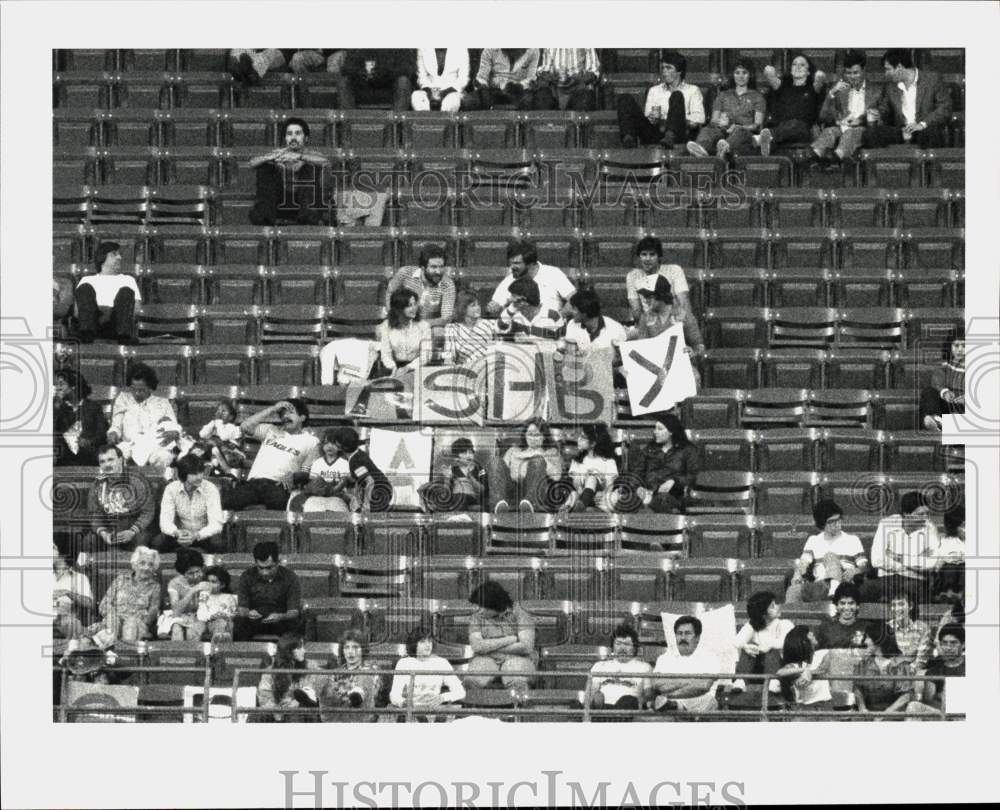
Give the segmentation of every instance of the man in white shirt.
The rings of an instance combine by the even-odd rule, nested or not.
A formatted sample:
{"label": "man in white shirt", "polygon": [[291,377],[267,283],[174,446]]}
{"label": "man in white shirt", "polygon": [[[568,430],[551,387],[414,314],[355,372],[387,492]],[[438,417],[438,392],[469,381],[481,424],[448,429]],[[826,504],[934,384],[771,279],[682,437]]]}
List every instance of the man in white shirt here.
{"label": "man in white shirt", "polygon": [[487,316],[496,317],[510,302],[510,287],[513,282],[521,278],[531,279],[538,285],[542,309],[561,312],[565,304],[576,290],[574,286],[562,271],[555,267],[539,263],[537,250],[534,244],[525,240],[515,240],[507,246],[507,256],[510,271],[497,287],[487,307]]}
{"label": "man in white shirt", "polygon": [[528,278],[519,278],[509,286],[510,303],[499,315],[497,322],[497,332],[502,335],[523,335],[527,337],[552,340],[560,337],[565,331],[565,322],[557,309],[547,309],[541,304],[540,291],[536,282]]}
{"label": "man in white shirt", "polygon": [[615,320],[601,314],[600,298],[594,290],[586,288],[576,292],[569,300],[569,308],[571,319],[566,325],[565,342],[576,346],[576,352],[584,356],[592,349],[609,348],[627,340],[626,329]]}
{"label": "man in white shirt", "polygon": [[[807,539],[785,598],[785,603],[824,601],[830,597],[840,582],[854,582],[856,577],[867,569],[868,561],[859,537],[842,531],[842,510],[833,500],[823,499],[813,509],[815,525],[820,531]],[[812,581],[806,581],[805,576],[812,568]]]}
{"label": "man in white shirt", "polygon": [[877,579],[867,580],[862,588],[862,601],[877,601],[886,600],[901,592],[907,593],[914,604],[926,603],[929,599],[929,576],[937,564],[935,554],[940,544],[937,528],[927,517],[929,511],[921,492],[911,491],[900,498],[900,513],[884,517],[878,525],[872,543],[871,562],[878,575]]}
{"label": "man in white shirt", "polygon": [[623,147],[630,148],[640,145],[660,144],[669,149],[678,144],[685,144],[706,121],[702,94],[699,87],[685,83],[686,58],[676,51],[661,50],[659,63],[661,82],[651,87],[647,93],[644,111],[640,110],[638,103],[631,94],[622,94],[617,101],[617,113]]}
{"label": "man in white shirt", "polygon": [[79,338],[82,343],[93,343],[95,337],[113,340],[124,346],[136,344],[134,310],[137,303],[141,303],[141,295],[134,276],[120,273],[122,261],[119,244],[114,242],[101,242],[95,255],[97,274],[84,277],[77,286],[75,296]]}
{"label": "man in white shirt", "polygon": [[161,500],[160,511],[160,534],[152,540],[151,546],[162,553],[172,552],[180,546],[194,546],[210,550],[221,550],[221,536],[224,520],[219,491],[215,485],[204,478],[204,461],[195,455],[187,455],[176,461],[177,479],[167,484]]}
{"label": "man in white shirt", "polygon": [[[244,420],[241,425],[244,436],[258,440],[261,444],[245,482],[226,492],[223,501],[224,509],[239,510],[260,503],[269,509],[285,510],[295,472],[308,472],[312,464],[319,456],[319,439],[312,434],[303,430],[310,414],[302,399],[295,398],[277,403]],[[274,416],[280,417],[280,425],[263,423]]]}
{"label": "man in white shirt", "polygon": [[591,703],[592,708],[605,708],[621,710],[638,709],[645,705],[651,693],[650,680],[644,677],[652,671],[650,664],[638,656],[640,644],[636,630],[630,624],[619,624],[612,633],[612,658],[596,662],[591,669],[592,678]]}
{"label": "man in white shirt", "polygon": [[[691,674],[721,672],[722,664],[713,652],[699,649],[702,632],[702,622],[694,616],[685,615],[674,621],[674,633],[678,650],[666,652],[659,656],[653,669],[654,674]],[[652,706],[658,711],[670,711],[679,710],[693,712],[712,711],[717,706],[713,689],[715,678],[696,678],[684,679],[654,679],[653,686],[657,696]]]}
{"label": "man in white shirt", "polygon": [[840,161],[852,157],[862,144],[862,139],[868,120],[868,110],[876,111],[882,101],[882,90],[880,86],[868,84],[865,79],[866,56],[862,51],[850,50],[844,54],[843,61],[844,66],[843,77],[827,93],[819,114],[820,121],[825,127],[812,145],[816,161],[822,164],[834,157]]}
{"label": "man in white shirt", "polygon": [[633,319],[638,320],[643,314],[639,291],[643,287],[647,277],[657,273],[665,278],[669,283],[672,296],[674,316],[684,323],[685,335],[691,337],[690,347],[697,352],[704,353],[705,347],[696,318],[691,307],[689,288],[683,268],[675,264],[662,264],[663,248],[660,240],[652,236],[645,236],[637,243],[634,254],[640,266],[629,270],[626,276],[626,292]]}

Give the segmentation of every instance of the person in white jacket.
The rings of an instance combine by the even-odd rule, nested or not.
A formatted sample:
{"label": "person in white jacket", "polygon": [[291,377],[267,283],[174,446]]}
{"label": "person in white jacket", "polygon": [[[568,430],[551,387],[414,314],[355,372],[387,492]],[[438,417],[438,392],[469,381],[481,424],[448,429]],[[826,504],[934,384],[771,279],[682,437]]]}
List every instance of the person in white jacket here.
{"label": "person in white jacket", "polygon": [[417,50],[417,69],[418,89],[411,94],[411,104],[414,111],[440,110],[444,112],[457,112],[460,108],[462,93],[469,82],[469,54],[467,49],[453,48],[422,48]]}
{"label": "person in white jacket", "polygon": [[[434,638],[431,629],[417,626],[409,635],[406,644],[408,655],[397,662],[390,691],[390,702],[393,706],[406,707],[411,696],[413,707],[421,709],[437,708],[446,703],[460,703],[465,697],[465,689],[458,677],[453,672],[452,665],[444,658],[433,654]],[[444,673],[440,674],[416,674],[411,678],[410,673]]]}

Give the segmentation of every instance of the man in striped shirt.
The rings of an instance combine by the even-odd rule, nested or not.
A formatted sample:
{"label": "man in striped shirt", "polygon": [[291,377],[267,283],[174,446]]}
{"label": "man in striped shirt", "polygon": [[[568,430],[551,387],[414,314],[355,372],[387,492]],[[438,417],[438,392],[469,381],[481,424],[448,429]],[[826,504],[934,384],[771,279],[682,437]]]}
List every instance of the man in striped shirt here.
{"label": "man in striped shirt", "polygon": [[417,295],[421,318],[432,327],[443,326],[451,320],[454,309],[456,292],[454,281],[445,271],[445,251],[440,245],[430,244],[422,248],[419,257],[419,267],[402,267],[395,274],[389,283],[386,295],[386,307],[393,292],[403,287]]}
{"label": "man in striped shirt", "polygon": [[537,73],[536,109],[553,109],[580,111],[596,110],[596,92],[600,71],[600,63],[595,49],[579,48],[546,48]]}

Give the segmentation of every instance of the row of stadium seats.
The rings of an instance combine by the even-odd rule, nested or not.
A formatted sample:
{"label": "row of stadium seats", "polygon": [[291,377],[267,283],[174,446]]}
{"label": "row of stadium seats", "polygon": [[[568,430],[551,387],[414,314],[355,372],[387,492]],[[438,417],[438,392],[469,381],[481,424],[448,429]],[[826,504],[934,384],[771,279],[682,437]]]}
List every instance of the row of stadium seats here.
{"label": "row of stadium seats", "polygon": [[[635,149],[463,149],[440,147],[408,151],[404,149],[320,149],[331,162],[327,174],[365,178],[364,187],[407,187],[415,183],[425,193],[441,196],[441,188],[500,187],[506,191],[532,187],[566,192],[581,185],[588,193],[595,185],[637,187],[654,183],[660,199],[685,191],[720,189],[735,194],[743,187],[773,188],[805,185],[810,169],[803,163],[813,156],[810,149],[800,149],[791,156],[735,156],[732,171],[724,159],[717,157],[695,157],[654,147]],[[55,185],[92,184],[174,185],[187,184],[254,190],[256,174],[246,166],[250,159],[261,154],[267,147],[157,146],[74,146],[56,148],[53,167]],[[965,180],[965,148],[922,150],[907,146],[861,151],[857,160],[840,169],[839,183],[825,170],[821,171],[823,185],[856,187],[907,188],[916,187],[963,188]]]}

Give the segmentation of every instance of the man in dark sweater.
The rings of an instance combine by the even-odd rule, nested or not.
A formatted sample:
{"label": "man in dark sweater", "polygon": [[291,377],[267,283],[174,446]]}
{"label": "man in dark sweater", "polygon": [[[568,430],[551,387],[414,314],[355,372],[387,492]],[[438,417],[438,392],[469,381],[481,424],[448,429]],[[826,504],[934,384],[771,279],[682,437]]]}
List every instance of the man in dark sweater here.
{"label": "man in dark sweater", "polygon": [[250,641],[257,634],[279,635],[299,632],[301,603],[300,584],[295,572],[280,564],[278,544],[274,542],[267,541],[256,544],[253,550],[254,566],[243,573],[239,579],[237,615],[234,620],[234,641]]}
{"label": "man in dark sweater", "polygon": [[409,109],[414,77],[416,70],[415,51],[406,49],[353,49],[348,51],[338,78],[338,102],[341,109],[354,109],[357,104],[370,105],[392,105],[393,111],[404,111]]}
{"label": "man in dark sweater", "polygon": [[326,200],[324,192],[322,169],[329,161],[323,154],[306,149],[310,133],[308,122],[292,116],[286,120],[284,134],[285,146],[250,160],[249,166],[257,171],[255,203],[249,214],[250,222],[255,225],[270,226],[280,224],[321,225],[326,213]]}
{"label": "man in dark sweater", "polygon": [[916,682],[914,686],[916,699],[908,704],[906,710],[908,714],[938,714],[945,705],[945,678],[965,677],[965,637],[964,626],[957,624],[947,624],[938,632],[938,657],[931,660],[926,671],[926,680]]}
{"label": "man in dark sweater", "polygon": [[832,601],[836,609],[836,616],[823,620],[816,633],[818,643],[817,649],[832,649],[859,648],[863,646],[866,627],[866,623],[858,618],[858,609],[861,601],[859,589],[852,583],[841,583],[835,590]]}
{"label": "man in dark sweater", "polygon": [[151,484],[136,468],[126,469],[121,450],[113,445],[104,445],[97,451],[99,473],[88,493],[88,509],[93,535],[84,543],[88,549],[107,550],[114,548],[131,548],[147,544],[149,528],[152,522],[156,500],[155,484]]}

